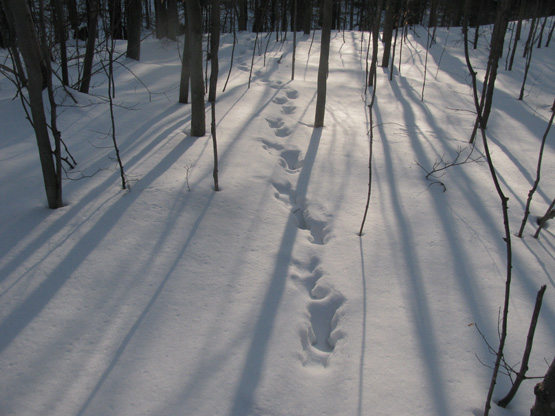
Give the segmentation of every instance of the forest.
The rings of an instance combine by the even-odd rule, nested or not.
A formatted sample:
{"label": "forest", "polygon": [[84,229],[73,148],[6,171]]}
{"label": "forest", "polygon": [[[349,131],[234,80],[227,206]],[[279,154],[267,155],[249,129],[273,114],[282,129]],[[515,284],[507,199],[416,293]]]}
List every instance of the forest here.
{"label": "forest", "polygon": [[268,0],[0,0],[0,249],[0,414],[83,415],[463,415],[555,415],[555,233],[555,146],[552,127],[555,114],[555,0]]}

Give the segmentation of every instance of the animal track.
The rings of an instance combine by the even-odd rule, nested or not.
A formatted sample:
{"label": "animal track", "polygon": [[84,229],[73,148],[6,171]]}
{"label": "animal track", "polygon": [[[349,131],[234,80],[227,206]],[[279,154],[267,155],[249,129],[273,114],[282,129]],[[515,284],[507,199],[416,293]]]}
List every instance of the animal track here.
{"label": "animal track", "polygon": [[296,99],[298,96],[299,95],[297,90],[291,89],[285,91],[286,96],[290,99]]}
{"label": "animal track", "polygon": [[278,143],[263,139],[261,139],[262,147],[271,153],[271,154],[279,156],[279,163],[287,172],[291,173],[295,173],[302,168],[304,161],[302,151],[298,147],[294,145],[290,145],[286,147]]}
{"label": "animal track", "polygon": [[296,106],[292,105],[284,105],[282,108],[282,113],[287,115],[292,114],[296,111]]}
{"label": "animal track", "polygon": [[281,128],[284,124],[284,122],[282,118],[276,117],[267,117],[265,118],[268,123],[269,127],[274,128]]}
{"label": "animal track", "polygon": [[[294,270],[289,277],[306,299],[305,324],[299,333],[302,349],[302,366],[327,366],[338,341],[345,336],[339,326],[343,305],[346,300],[344,296],[333,288],[321,267],[319,258],[313,255],[308,264],[293,261]],[[275,198],[282,203],[292,216],[298,229],[306,232],[308,241],[317,246],[325,244],[330,236],[330,225],[329,216],[315,203],[308,206],[304,195],[299,195],[291,181],[284,178],[272,181]],[[282,117],[265,117],[266,121],[277,137],[288,137],[295,131],[287,123],[287,115],[294,114],[297,108],[290,102],[299,96],[299,92],[280,82],[261,79],[271,88],[277,89],[281,93],[273,98],[272,102],[281,106]],[[304,156],[300,148],[285,141],[281,142],[260,138],[263,148],[279,158],[279,164],[287,173],[296,174],[303,168]]]}
{"label": "animal track", "polygon": [[[330,356],[334,351],[337,341],[344,337],[344,333],[337,327],[340,320],[340,308],[345,302],[344,296],[320,281],[325,274],[317,264],[303,276],[302,272],[292,274],[291,278],[302,293],[308,294],[310,299],[307,309],[307,326],[300,331],[301,344],[303,349],[302,365],[321,365],[326,367]],[[313,258],[311,262],[319,264],[318,258]]]}
{"label": "animal track", "polygon": [[277,128],[275,131],[275,135],[283,138],[288,136],[292,134],[293,130],[289,127],[288,126],[284,126],[280,128]]}
{"label": "animal track", "polygon": [[310,233],[309,241],[314,244],[319,245],[323,245],[326,243],[329,233],[328,221],[320,219],[307,208],[305,198],[299,197],[289,182],[283,183],[272,183],[277,192],[274,195],[276,198],[284,203],[295,217],[297,226],[300,229],[309,231]]}
{"label": "animal track", "polygon": [[272,99],[272,102],[279,105],[283,105],[287,103],[288,101],[289,100],[285,97],[281,96],[277,96]]}

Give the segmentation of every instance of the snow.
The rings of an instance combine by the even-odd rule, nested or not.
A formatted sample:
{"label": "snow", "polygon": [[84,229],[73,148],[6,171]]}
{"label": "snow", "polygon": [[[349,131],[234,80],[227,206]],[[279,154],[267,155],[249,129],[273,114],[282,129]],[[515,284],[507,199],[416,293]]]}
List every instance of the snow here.
{"label": "snow", "polygon": [[[416,28],[395,55],[403,61],[390,83],[388,69],[378,68],[374,122],[372,197],[363,236],[358,236],[368,190],[369,115],[363,98],[368,33],[352,32],[332,33],[325,128],[313,129],[320,34],[298,37],[295,80],[291,81],[292,40],[277,42],[261,35],[248,88],[254,34],[239,33],[228,87],[222,92],[229,68],[233,35],[222,35],[217,110],[221,192],[213,192],[211,136],[189,137],[190,106],[177,104],[182,44],[148,38],[142,44],[141,63],[123,59],[116,67],[116,134],[131,190],[123,192],[111,142],[106,79],[101,72],[94,77],[90,96],[71,91],[77,103],[58,88],[60,131],[78,165],[64,181],[64,208],[47,210],[34,136],[10,81],[0,75],[0,196],[0,415],[447,415],[481,414],[490,380],[493,358],[474,324],[496,348],[499,310],[503,303],[506,261],[501,205],[484,160],[481,141],[471,155],[481,160],[446,169],[439,179],[426,180],[424,169],[470,151],[466,145],[474,122],[472,93],[459,28],[439,29],[428,59],[424,101],[421,97],[427,36],[424,28]],[[524,100],[518,101],[525,60],[518,58],[512,72],[500,71],[487,133],[494,161],[509,202],[511,231],[517,233],[535,173],[540,142],[547,126],[555,92],[555,56],[551,48],[535,49]],[[523,239],[513,238],[514,263],[506,357],[509,364],[519,367],[537,291],[544,283],[548,286],[538,324],[528,374],[543,377],[554,354],[555,326],[555,235],[548,227],[534,240],[535,218],[544,214],[555,190],[555,148],[551,129],[545,150],[542,177]],[[507,410],[493,405],[492,415],[526,415],[534,400],[534,380],[526,381]],[[487,58],[487,37],[471,55],[481,81]],[[493,400],[502,398],[511,386],[508,376],[500,375]]]}

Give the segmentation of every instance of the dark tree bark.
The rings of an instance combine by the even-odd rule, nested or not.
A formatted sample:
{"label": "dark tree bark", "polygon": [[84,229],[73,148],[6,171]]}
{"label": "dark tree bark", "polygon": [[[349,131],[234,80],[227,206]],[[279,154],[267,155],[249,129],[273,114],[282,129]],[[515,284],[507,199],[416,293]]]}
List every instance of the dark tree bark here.
{"label": "dark tree bark", "polygon": [[142,0],[126,0],[126,10],[127,22],[128,40],[126,56],[131,59],[140,60],[140,48],[141,32],[142,10]]}
{"label": "dark tree bark", "polygon": [[490,69],[487,81],[487,86],[485,102],[482,117],[483,127],[486,128],[491,110],[495,85],[499,62],[503,52],[504,40],[508,25],[510,13],[510,0],[499,0],[498,5],[498,9],[496,19],[493,30],[490,54],[488,64]]}
{"label": "dark tree bark", "polygon": [[87,0],[88,27],[88,35],[83,67],[83,73],[80,88],[80,92],[84,93],[88,93],[89,89],[92,71],[92,67],[95,49],[98,20],[98,15],[100,7],[99,0]]}
{"label": "dark tree bark", "polygon": [[312,0],[304,0],[304,9],[303,24],[302,22],[303,27],[303,31],[305,35],[311,34],[310,33],[312,26],[312,15],[313,11]]}
{"label": "dark tree bark", "polygon": [[68,13],[69,20],[69,24],[71,28],[74,39],[77,38],[77,34],[79,27],[80,23],[77,8],[76,0],[64,0]]}
{"label": "dark tree bark", "polygon": [[5,19],[0,21],[0,32],[3,36],[15,67],[16,77],[22,88],[27,86],[27,76],[23,67],[16,44],[16,37],[17,37],[10,10],[7,9],[3,10],[3,18],[0,13],[0,19]]}
{"label": "dark tree bark", "polygon": [[57,174],[53,158],[53,153],[50,141],[44,107],[42,93],[43,89],[44,59],[42,55],[38,38],[27,2],[19,0],[2,0],[5,11],[13,18],[14,25],[18,39],[19,47],[25,63],[29,79],[27,85],[33,125],[37,142],[48,204],[49,208],[54,209],[62,206],[62,190],[57,178]]}
{"label": "dark tree bark", "polygon": [[68,67],[67,60],[66,37],[64,12],[62,0],[53,0],[53,3],[55,15],[55,26],[56,36],[60,45],[60,54],[61,62],[60,62],[62,73],[62,81],[65,86],[69,85]]}
{"label": "dark tree bark", "polygon": [[3,9],[1,2],[0,3],[0,48],[4,48],[7,49],[8,47],[8,34],[7,25],[8,25],[4,10]]}
{"label": "dark tree bark", "polygon": [[237,1],[238,7],[238,30],[241,31],[246,31],[247,29],[247,17],[248,15],[247,0],[239,0]]}
{"label": "dark tree bark", "polygon": [[219,58],[218,60],[220,37],[220,0],[212,0],[211,23],[211,35],[210,44],[211,68],[210,81],[209,96],[208,100],[211,102],[215,102],[216,98],[216,92],[219,69]]}
{"label": "dark tree bark", "polygon": [[165,3],[167,3],[167,37],[171,40],[176,41],[177,37],[178,27],[178,21],[177,0],[166,0]]}
{"label": "dark tree bark", "polygon": [[525,7],[526,5],[526,0],[520,0],[520,4],[518,20],[516,26],[513,44],[513,48],[511,54],[508,67],[508,70],[511,71],[513,64],[516,51],[518,42],[520,40],[522,27],[522,22],[524,18]]}
{"label": "dark tree bark", "polygon": [[324,126],[325,107],[326,101],[327,80],[329,65],[329,57],[331,33],[333,0],[324,0],[323,7],[323,19],[320,56],[317,85],[317,96],[315,120],[314,127],[318,128]]}
{"label": "dark tree bark", "polygon": [[161,0],[154,0],[155,8],[156,37],[158,39],[162,39],[168,37],[168,23],[167,6],[167,2],[161,2]]}
{"label": "dark tree bark", "polygon": [[180,79],[179,102],[185,104],[189,102],[189,94],[190,72],[190,40],[191,36],[190,31],[190,27],[188,23],[186,23],[185,37],[183,50],[181,74]]}
{"label": "dark tree bark", "polygon": [[510,8],[511,4],[510,0],[499,0],[497,12],[492,34],[490,51],[486,73],[484,80],[483,87],[482,96],[480,100],[480,107],[481,117],[477,117],[470,141],[473,144],[478,128],[486,129],[492,106],[496,78],[498,70],[499,62],[503,52],[504,40],[508,25],[510,13]]}
{"label": "dark tree bark", "polygon": [[378,0],[376,8],[376,13],[374,19],[372,34],[372,49],[373,47],[372,55],[372,59],[367,84],[370,86],[374,86],[374,82],[376,70],[378,55],[378,40],[381,18],[382,4],[382,0]]}
{"label": "dark tree bark", "polygon": [[385,13],[385,18],[383,28],[382,42],[384,43],[384,49],[381,66],[384,67],[388,67],[389,63],[391,47],[393,32],[394,20],[396,5],[396,0],[386,0]]}
{"label": "dark tree bark", "polygon": [[198,0],[186,0],[186,7],[187,11],[190,37],[190,58],[191,96],[191,102],[192,106],[191,113],[191,136],[199,137],[204,136],[206,132],[205,119],[204,87],[203,76],[203,68],[202,59],[203,55],[202,48],[202,16],[200,4]]}
{"label": "dark tree bark", "polygon": [[536,401],[530,412],[530,416],[555,416],[555,358],[554,358],[545,376],[544,380],[536,385],[534,389],[534,392],[536,396]]}
{"label": "dark tree bark", "polygon": [[113,39],[124,39],[125,37],[123,32],[122,17],[123,17],[122,10],[122,5],[121,0],[109,0],[109,7],[110,25],[111,35]]}

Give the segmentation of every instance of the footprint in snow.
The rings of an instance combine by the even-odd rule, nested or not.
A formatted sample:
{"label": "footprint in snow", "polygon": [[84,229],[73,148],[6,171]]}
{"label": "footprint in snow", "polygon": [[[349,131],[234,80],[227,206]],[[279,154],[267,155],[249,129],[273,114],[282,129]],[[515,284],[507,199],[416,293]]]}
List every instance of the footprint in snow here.
{"label": "footprint in snow", "polygon": [[[312,244],[319,245],[325,245],[330,236],[330,231],[329,222],[325,214],[314,209],[309,209],[304,198],[297,195],[296,191],[292,187],[291,183],[287,182],[284,183],[274,182],[273,185],[277,192],[273,195],[280,201],[283,202],[293,215],[295,219],[297,227],[302,230],[306,230],[310,232],[308,239]],[[282,155],[283,163],[287,163]],[[293,162],[290,159],[289,163]]]}
{"label": "footprint in snow", "polygon": [[321,282],[324,273],[319,265],[319,259],[314,256],[308,269],[291,275],[292,280],[302,293],[308,294],[310,300],[308,304],[306,317],[307,321],[306,327],[302,329],[300,333],[301,344],[303,351],[302,360],[303,366],[320,365],[326,367],[338,341],[344,337],[344,333],[338,326],[340,319],[340,309],[346,300],[343,295]]}

